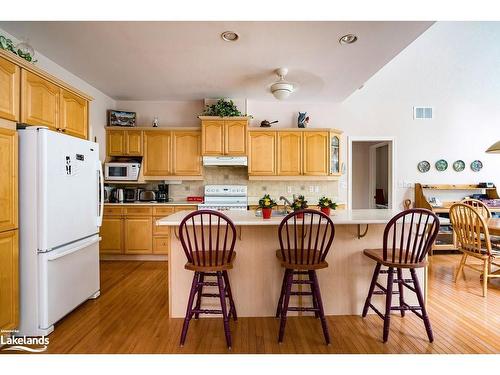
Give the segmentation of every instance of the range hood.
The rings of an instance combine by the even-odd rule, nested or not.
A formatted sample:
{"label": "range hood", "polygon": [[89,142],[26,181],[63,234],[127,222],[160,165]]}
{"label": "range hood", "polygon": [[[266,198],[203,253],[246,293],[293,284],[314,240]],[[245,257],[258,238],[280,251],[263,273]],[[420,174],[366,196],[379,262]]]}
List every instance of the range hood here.
{"label": "range hood", "polygon": [[236,166],[234,167],[241,166],[247,166],[247,156],[203,156],[203,166]]}

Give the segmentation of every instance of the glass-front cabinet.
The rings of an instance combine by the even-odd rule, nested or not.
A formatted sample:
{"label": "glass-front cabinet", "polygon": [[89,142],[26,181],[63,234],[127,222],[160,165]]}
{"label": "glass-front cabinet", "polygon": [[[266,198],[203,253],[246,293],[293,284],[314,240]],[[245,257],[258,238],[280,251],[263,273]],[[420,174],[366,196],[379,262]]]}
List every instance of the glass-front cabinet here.
{"label": "glass-front cabinet", "polygon": [[330,134],[330,175],[337,175],[337,176],[341,175],[341,132],[333,131]]}

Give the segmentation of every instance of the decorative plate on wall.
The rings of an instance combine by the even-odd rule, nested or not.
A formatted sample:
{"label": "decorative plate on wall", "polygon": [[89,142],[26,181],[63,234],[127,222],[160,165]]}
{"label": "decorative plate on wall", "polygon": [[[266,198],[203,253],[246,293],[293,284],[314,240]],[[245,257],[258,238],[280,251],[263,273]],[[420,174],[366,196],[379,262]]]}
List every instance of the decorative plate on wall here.
{"label": "decorative plate on wall", "polygon": [[430,169],[430,163],[427,161],[422,161],[418,163],[417,167],[419,171],[419,172],[424,173],[428,172]]}
{"label": "decorative plate on wall", "polygon": [[460,172],[464,170],[465,168],[465,162],[462,160],[456,160],[453,164],[453,168],[456,172]]}
{"label": "decorative plate on wall", "polygon": [[439,159],[435,164],[435,168],[439,171],[441,172],[446,170],[448,168],[448,164],[446,160],[442,159]]}
{"label": "decorative plate on wall", "polygon": [[483,167],[483,165],[481,161],[479,160],[474,160],[471,164],[470,166],[472,171],[477,172],[479,172]]}

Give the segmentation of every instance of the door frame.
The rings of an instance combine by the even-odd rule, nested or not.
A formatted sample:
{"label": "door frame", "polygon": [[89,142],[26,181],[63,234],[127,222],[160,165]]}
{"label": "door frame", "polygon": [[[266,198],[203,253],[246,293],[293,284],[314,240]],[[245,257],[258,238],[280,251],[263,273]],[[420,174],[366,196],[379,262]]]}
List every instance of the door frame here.
{"label": "door frame", "polygon": [[352,146],[353,142],[370,142],[389,143],[389,153],[388,160],[390,161],[390,165],[388,173],[390,182],[389,184],[391,188],[391,193],[390,198],[388,195],[388,201],[389,209],[393,209],[396,207],[395,200],[396,182],[397,170],[395,161],[396,149],[396,142],[395,137],[385,136],[348,136],[347,139],[348,142],[347,147],[347,161],[348,165],[347,172],[347,208],[352,210]]}
{"label": "door frame", "polygon": [[375,196],[376,192],[376,173],[377,169],[376,164],[376,150],[381,147],[388,146],[388,162],[387,166],[388,174],[388,187],[387,196],[388,208],[391,208],[392,191],[392,187],[390,183],[391,179],[391,161],[389,157],[391,150],[391,142],[385,141],[373,145],[369,147],[369,198],[369,202],[370,208],[377,208],[373,197]]}

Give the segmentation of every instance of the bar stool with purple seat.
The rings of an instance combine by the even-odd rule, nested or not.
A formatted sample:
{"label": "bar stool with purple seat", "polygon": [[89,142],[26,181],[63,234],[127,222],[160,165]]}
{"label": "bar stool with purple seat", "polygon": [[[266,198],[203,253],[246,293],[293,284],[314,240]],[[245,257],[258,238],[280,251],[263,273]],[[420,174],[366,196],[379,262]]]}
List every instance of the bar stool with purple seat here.
{"label": "bar stool with purple seat", "polygon": [[[366,317],[369,308],[373,309],[384,321],[383,332],[383,341],[387,343],[389,332],[391,311],[398,310],[403,318],[406,310],[411,311],[423,320],[429,340],[433,343],[433,334],[416,271],[417,268],[422,268],[427,266],[426,256],[433,245],[439,230],[439,218],[430,210],[416,208],[406,210],[394,216],[385,227],[383,238],[383,249],[365,249],[363,254],[377,262],[363,310],[362,316]],[[371,302],[373,294],[386,295],[385,308],[385,314],[381,313]],[[416,293],[419,306],[411,306],[404,301],[404,287]],[[386,288],[378,282],[378,274],[387,274],[387,283]],[[399,306],[392,306],[392,295],[399,295]],[[411,280],[403,278],[403,269],[410,269]],[[398,291],[393,291],[394,282],[398,285]],[[380,270],[383,265],[388,270]],[[397,277],[393,278],[396,272]],[[375,291],[376,286],[379,290]]]}
{"label": "bar stool with purple seat", "polygon": [[[325,259],[329,251],[335,235],[334,224],[328,216],[319,211],[308,209],[296,211],[286,216],[282,221],[278,229],[280,249],[276,251],[276,255],[285,271],[283,279],[281,291],[277,308],[276,317],[281,317],[278,341],[283,341],[288,311],[301,311],[314,312],[315,316],[321,320],[323,332],[326,343],[330,344],[330,338],[327,323],[324,312],[316,270],[327,268],[328,264]],[[289,307],[290,296],[312,296],[312,307]],[[292,284],[305,284],[310,286],[310,292],[292,291]],[[294,279],[294,275],[306,275],[309,280]]]}
{"label": "bar stool with purple seat", "polygon": [[[194,272],[191,290],[189,295],[187,309],[181,335],[180,346],[184,345],[190,321],[193,317],[198,318],[200,314],[222,314],[227,347],[231,349],[232,343],[229,323],[231,315],[236,322],[237,315],[229,281],[228,270],[232,268],[236,254],[234,250],[236,238],[236,230],[233,222],[225,215],[219,212],[210,210],[198,210],[187,215],[179,225],[179,237],[187,258],[186,269]],[[220,298],[221,310],[201,308],[202,297]],[[218,287],[218,293],[202,293],[205,286]],[[207,281],[205,277],[216,277],[216,281]],[[227,310],[226,297],[229,301],[229,311]]]}

